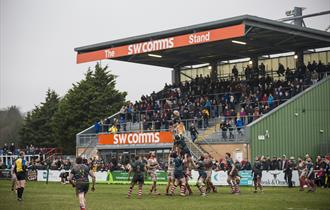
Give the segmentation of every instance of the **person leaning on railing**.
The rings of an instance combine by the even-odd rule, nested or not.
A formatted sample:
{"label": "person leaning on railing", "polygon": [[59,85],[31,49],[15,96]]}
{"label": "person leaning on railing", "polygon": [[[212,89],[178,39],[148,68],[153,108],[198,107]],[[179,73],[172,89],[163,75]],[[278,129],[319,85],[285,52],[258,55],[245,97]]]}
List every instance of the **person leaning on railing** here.
{"label": "person leaning on railing", "polygon": [[109,133],[116,134],[118,131],[118,129],[116,125],[114,123],[109,129]]}

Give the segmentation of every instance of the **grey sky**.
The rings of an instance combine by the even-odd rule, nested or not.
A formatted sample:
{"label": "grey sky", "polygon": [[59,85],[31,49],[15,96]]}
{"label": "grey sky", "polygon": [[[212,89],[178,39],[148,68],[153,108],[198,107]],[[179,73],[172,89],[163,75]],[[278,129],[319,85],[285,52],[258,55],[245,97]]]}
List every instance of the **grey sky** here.
{"label": "grey sky", "polygon": [[[285,11],[297,6],[307,7],[304,14],[330,10],[330,0],[281,1],[277,0],[268,1],[262,0],[245,1],[195,0],[186,1],[172,0],[161,1],[149,0],[130,1],[126,0],[117,1],[103,0],[53,0],[0,0],[0,13],[1,17],[0,28],[0,109],[13,105],[20,107],[25,112],[30,110],[44,100],[47,88],[53,89],[62,96],[72,87],[72,83],[76,83],[82,79],[88,67],[96,63],[75,64],[76,55],[73,49],[80,46],[164,30],[179,27],[247,14],[273,19],[278,19],[285,16]],[[114,61],[102,61],[102,65],[108,64],[113,73],[120,76],[117,80],[117,87],[122,91],[127,91],[129,100],[139,99],[142,94],[148,94],[155,90],[160,90],[165,83],[171,81],[171,69]],[[330,15],[306,19],[307,26],[324,30],[330,23]]]}

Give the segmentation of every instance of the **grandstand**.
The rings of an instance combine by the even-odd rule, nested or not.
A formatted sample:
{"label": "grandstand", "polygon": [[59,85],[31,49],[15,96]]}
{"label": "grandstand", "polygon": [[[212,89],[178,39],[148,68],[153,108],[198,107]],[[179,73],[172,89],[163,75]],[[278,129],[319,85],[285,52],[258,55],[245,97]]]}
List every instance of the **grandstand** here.
{"label": "grandstand", "polygon": [[[155,151],[160,162],[166,162],[174,138],[168,134],[172,131],[174,122],[181,120],[186,128],[186,140],[191,151],[196,158],[206,151],[216,158],[222,158],[225,152],[231,152],[236,160],[251,160],[253,156],[265,154],[279,156],[283,154],[301,156],[308,152],[313,155],[330,152],[329,92],[330,54],[330,33],[318,30],[248,15],[244,15],[227,19],[128,38],[76,48],[77,54],[77,63],[111,59],[163,67],[172,68],[172,84],[164,87],[161,91],[142,96],[140,102],[129,103],[115,114],[102,120],[99,125],[90,127],[78,134],[76,139],[77,155],[83,155],[88,157],[99,156],[108,161],[114,157],[126,162],[136,154],[145,155],[150,151]],[[199,134],[197,139],[193,142],[188,132],[193,123]],[[117,134],[110,133],[113,125]],[[174,111],[178,111],[181,116],[175,116]]]}

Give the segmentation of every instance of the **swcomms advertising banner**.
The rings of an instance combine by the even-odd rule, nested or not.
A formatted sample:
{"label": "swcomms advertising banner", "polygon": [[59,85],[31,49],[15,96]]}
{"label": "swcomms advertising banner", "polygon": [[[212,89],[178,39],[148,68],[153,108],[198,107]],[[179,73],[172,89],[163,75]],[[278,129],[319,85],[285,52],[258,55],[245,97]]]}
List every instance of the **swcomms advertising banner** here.
{"label": "swcomms advertising banner", "polygon": [[153,40],[145,42],[135,43],[128,45],[115,47],[107,49],[77,54],[77,63],[81,63],[100,60],[105,59],[117,58],[126,56],[139,54],[151,52],[155,52],[168,49],[181,47],[193,45],[201,44],[209,42],[218,41],[232,38],[244,36],[245,32],[245,28],[244,24],[238,24],[240,25],[235,25],[216,29],[187,34],[171,37],[160,39]]}
{"label": "swcomms advertising banner", "polygon": [[[120,171],[115,171],[111,172],[96,172],[95,174],[97,183],[121,184],[125,184],[129,183],[128,178],[128,173]],[[281,171],[263,171],[262,180],[262,186],[288,186],[284,178],[284,173]],[[219,186],[227,186],[227,172],[221,171],[213,171],[211,177],[213,184]],[[253,185],[252,175],[252,171],[240,171],[241,180],[240,185],[243,186],[249,186]],[[60,182],[60,175],[61,171],[49,170],[49,182]],[[163,171],[159,171],[157,174],[158,184],[167,184],[167,173]],[[38,170],[37,181],[46,181],[47,177],[47,170]],[[299,186],[299,179],[297,171],[293,171],[292,181],[294,186]],[[198,177],[198,171],[192,171],[192,176],[189,182],[192,185],[196,184]],[[145,182],[147,184],[152,182],[149,176],[147,176]]]}
{"label": "swcomms advertising banner", "polygon": [[101,145],[115,145],[132,144],[130,145],[139,144],[156,144],[173,143],[173,136],[172,132],[142,132],[140,133],[124,133],[114,134],[110,133],[104,134],[99,134],[98,137],[98,143]]}

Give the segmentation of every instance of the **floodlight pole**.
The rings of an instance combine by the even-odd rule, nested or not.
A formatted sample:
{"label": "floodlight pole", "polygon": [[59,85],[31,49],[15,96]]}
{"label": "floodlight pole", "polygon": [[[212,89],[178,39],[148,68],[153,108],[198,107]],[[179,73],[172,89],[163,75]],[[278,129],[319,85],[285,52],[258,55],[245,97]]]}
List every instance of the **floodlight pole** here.
{"label": "floodlight pole", "polygon": [[295,25],[303,27],[304,24],[305,26],[302,16],[302,12],[304,8],[300,7],[294,7],[293,12],[293,17],[299,17],[301,18],[297,18],[293,20],[294,24]]}

